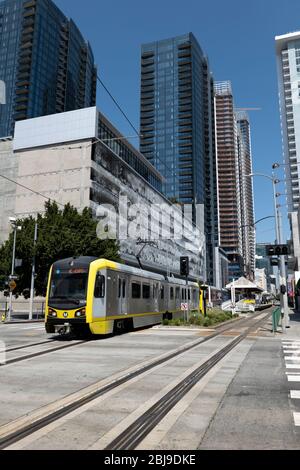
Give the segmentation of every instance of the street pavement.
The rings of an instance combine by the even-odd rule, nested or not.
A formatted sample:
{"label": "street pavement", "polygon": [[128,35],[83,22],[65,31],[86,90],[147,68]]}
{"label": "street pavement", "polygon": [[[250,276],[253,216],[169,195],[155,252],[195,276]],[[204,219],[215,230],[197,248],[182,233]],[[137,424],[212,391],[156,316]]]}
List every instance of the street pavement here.
{"label": "street pavement", "polygon": [[290,328],[286,328],[286,334],[279,330],[275,335],[266,327],[264,337],[257,338],[227,390],[200,444],[198,449],[267,450],[300,449],[300,314],[292,312],[290,316]]}
{"label": "street pavement", "polygon": [[[280,329],[274,335],[271,320],[241,343],[233,350],[201,380],[186,395],[149,434],[140,445],[139,449],[168,450],[188,449],[239,450],[267,449],[271,450],[300,449],[300,314],[291,313],[290,326],[284,334]],[[100,379],[105,379],[134,365],[199,337],[197,329],[157,327],[118,336],[102,339],[3,368],[2,372],[0,424],[3,424],[48,403],[59,399]],[[101,449],[107,444],[113,435],[118,433],[125,423],[131,423],[138,411],[150,405],[153,396],[158,395],[179,379],[180,374],[219,347],[232,339],[233,335],[223,335],[200,346],[186,355],[158,368],[156,372],[139,377],[110,396],[102,398],[52,425],[49,429],[27,438],[15,447],[26,449],[88,449]],[[4,340],[8,347],[49,338],[54,335],[46,335],[42,324],[0,325],[0,339]]]}

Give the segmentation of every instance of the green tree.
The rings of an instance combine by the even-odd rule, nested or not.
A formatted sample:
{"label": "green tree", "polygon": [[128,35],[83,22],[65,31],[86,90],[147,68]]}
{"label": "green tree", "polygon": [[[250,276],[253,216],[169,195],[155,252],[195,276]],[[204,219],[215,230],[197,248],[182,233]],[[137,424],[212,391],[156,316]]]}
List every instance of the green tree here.
{"label": "green tree", "polygon": [[[98,240],[96,232],[97,222],[92,216],[92,211],[86,207],[81,214],[72,206],[68,204],[61,210],[55,202],[46,202],[45,207],[45,213],[37,216],[38,228],[38,240],[34,251],[33,245],[35,221],[33,217],[28,217],[17,222],[23,229],[17,233],[16,254],[16,259],[22,259],[22,267],[16,268],[16,272],[19,276],[15,293],[21,293],[26,288],[30,288],[32,260],[34,253],[36,257],[36,271],[37,275],[35,283],[36,295],[45,295],[46,283],[50,267],[57,260],[75,256],[92,256],[116,261],[120,261],[119,252],[119,247],[115,240]],[[9,238],[0,248],[0,290],[4,289],[5,282],[11,270],[11,266],[13,239],[13,233]]]}

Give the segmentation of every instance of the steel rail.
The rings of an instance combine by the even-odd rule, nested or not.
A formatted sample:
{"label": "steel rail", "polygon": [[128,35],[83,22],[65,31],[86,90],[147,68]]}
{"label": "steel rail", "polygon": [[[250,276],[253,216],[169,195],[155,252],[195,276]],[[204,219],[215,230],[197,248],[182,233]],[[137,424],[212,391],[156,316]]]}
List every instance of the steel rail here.
{"label": "steel rail", "polygon": [[0,364],[1,369],[2,368],[11,364],[12,364],[20,362],[37,357],[61,350],[77,346],[81,344],[86,343],[89,341],[87,340],[80,340],[82,341],[77,341],[76,343],[60,345],[53,348],[46,349],[28,354],[23,356],[18,356],[14,358],[8,359],[4,363]]}
{"label": "steel rail", "polygon": [[256,324],[249,327],[248,329],[219,351],[183,380],[158,401],[148,410],[144,413],[133,423],[108,445],[103,450],[134,450],[171,409],[180,401],[197,382],[201,379],[221,360],[241,342],[248,336],[253,327],[266,321],[266,318],[270,316],[269,312],[264,318],[259,320]]}
{"label": "steel rail", "polygon": [[12,347],[5,350],[6,353],[9,352],[25,349],[32,347],[38,346],[41,345],[50,343],[55,341],[57,340],[53,339],[51,340],[44,341],[33,343],[31,343],[27,345],[17,346]]}
{"label": "steel rail", "polygon": [[[123,375],[97,390],[90,393],[87,396],[82,389],[83,398],[79,398],[68,404],[67,404],[43,417],[36,419],[34,422],[27,425],[23,425],[15,430],[0,438],[0,450],[4,449],[30,435],[60,418],[67,415],[108,392],[138,376],[150,370],[159,365],[167,362],[175,357],[185,353],[223,333],[232,329],[232,323],[236,324],[241,327],[250,322],[257,317],[261,315],[261,312],[249,318],[241,319],[219,328],[218,331],[207,337],[202,338],[190,345],[172,351],[161,358],[153,361],[149,364],[141,367],[135,371],[126,374],[126,370]],[[258,323],[264,322],[266,317],[271,315],[271,311],[261,320]]]}

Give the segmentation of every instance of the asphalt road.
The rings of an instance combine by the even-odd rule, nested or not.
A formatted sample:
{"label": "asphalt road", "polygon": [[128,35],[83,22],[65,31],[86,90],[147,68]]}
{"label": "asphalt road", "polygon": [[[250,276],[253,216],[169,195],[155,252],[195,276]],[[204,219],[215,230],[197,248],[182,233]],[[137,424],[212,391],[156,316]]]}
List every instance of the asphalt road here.
{"label": "asphalt road", "polygon": [[[292,322],[289,334],[284,337],[280,333],[274,336],[270,333],[270,325],[243,341],[202,379],[191,390],[140,443],[138,449],[215,449],[300,449],[300,427],[297,423],[298,398],[291,398],[291,391],[300,393],[300,382],[289,382],[289,372],[294,378],[300,375],[300,370],[287,368],[286,350],[296,351],[298,337],[300,354],[300,327]],[[108,379],[114,374],[122,374],[129,368],[202,337],[202,333],[198,330],[177,328],[173,329],[156,327],[123,335],[100,339],[0,368],[1,379],[0,390],[0,426],[50,403],[55,402],[98,381]],[[17,443],[11,448],[22,449],[103,449],[157,399],[184,378],[185,374],[233,339],[236,332],[236,326],[233,333],[217,337],[135,379],[113,391]],[[51,339],[56,335],[46,335],[43,324],[30,324],[8,325],[0,324],[0,338],[9,348]]]}

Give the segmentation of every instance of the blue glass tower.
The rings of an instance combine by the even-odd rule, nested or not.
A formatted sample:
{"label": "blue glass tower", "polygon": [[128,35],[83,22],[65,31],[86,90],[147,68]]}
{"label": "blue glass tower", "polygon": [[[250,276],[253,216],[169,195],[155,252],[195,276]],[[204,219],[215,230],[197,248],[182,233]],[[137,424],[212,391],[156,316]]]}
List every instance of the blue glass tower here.
{"label": "blue glass tower", "polygon": [[142,45],[141,68],[141,115],[140,130],[142,135],[140,150],[163,175],[166,179],[164,190],[167,197],[172,198],[184,203],[204,203],[205,145],[205,117],[208,112],[210,97],[207,76],[207,69],[208,65],[201,48],[193,34],[189,33],[185,35]]}
{"label": "blue glass tower", "polygon": [[141,140],[140,151],[158,170],[165,178],[163,192],[169,199],[185,204],[204,204],[204,219],[201,224],[205,228],[207,240],[207,277],[212,283],[214,272],[214,247],[218,245],[218,228],[217,191],[214,124],[214,92],[213,81],[208,62],[198,42],[192,33],[143,45],[141,49],[141,92],[140,125]]}
{"label": "blue glass tower", "polygon": [[0,106],[0,136],[13,135],[15,121],[51,114],[78,109],[95,105],[96,99],[96,70],[92,51],[89,44],[85,41],[75,24],[62,13],[51,0],[2,0],[0,4],[0,79],[6,83],[6,105]]}

